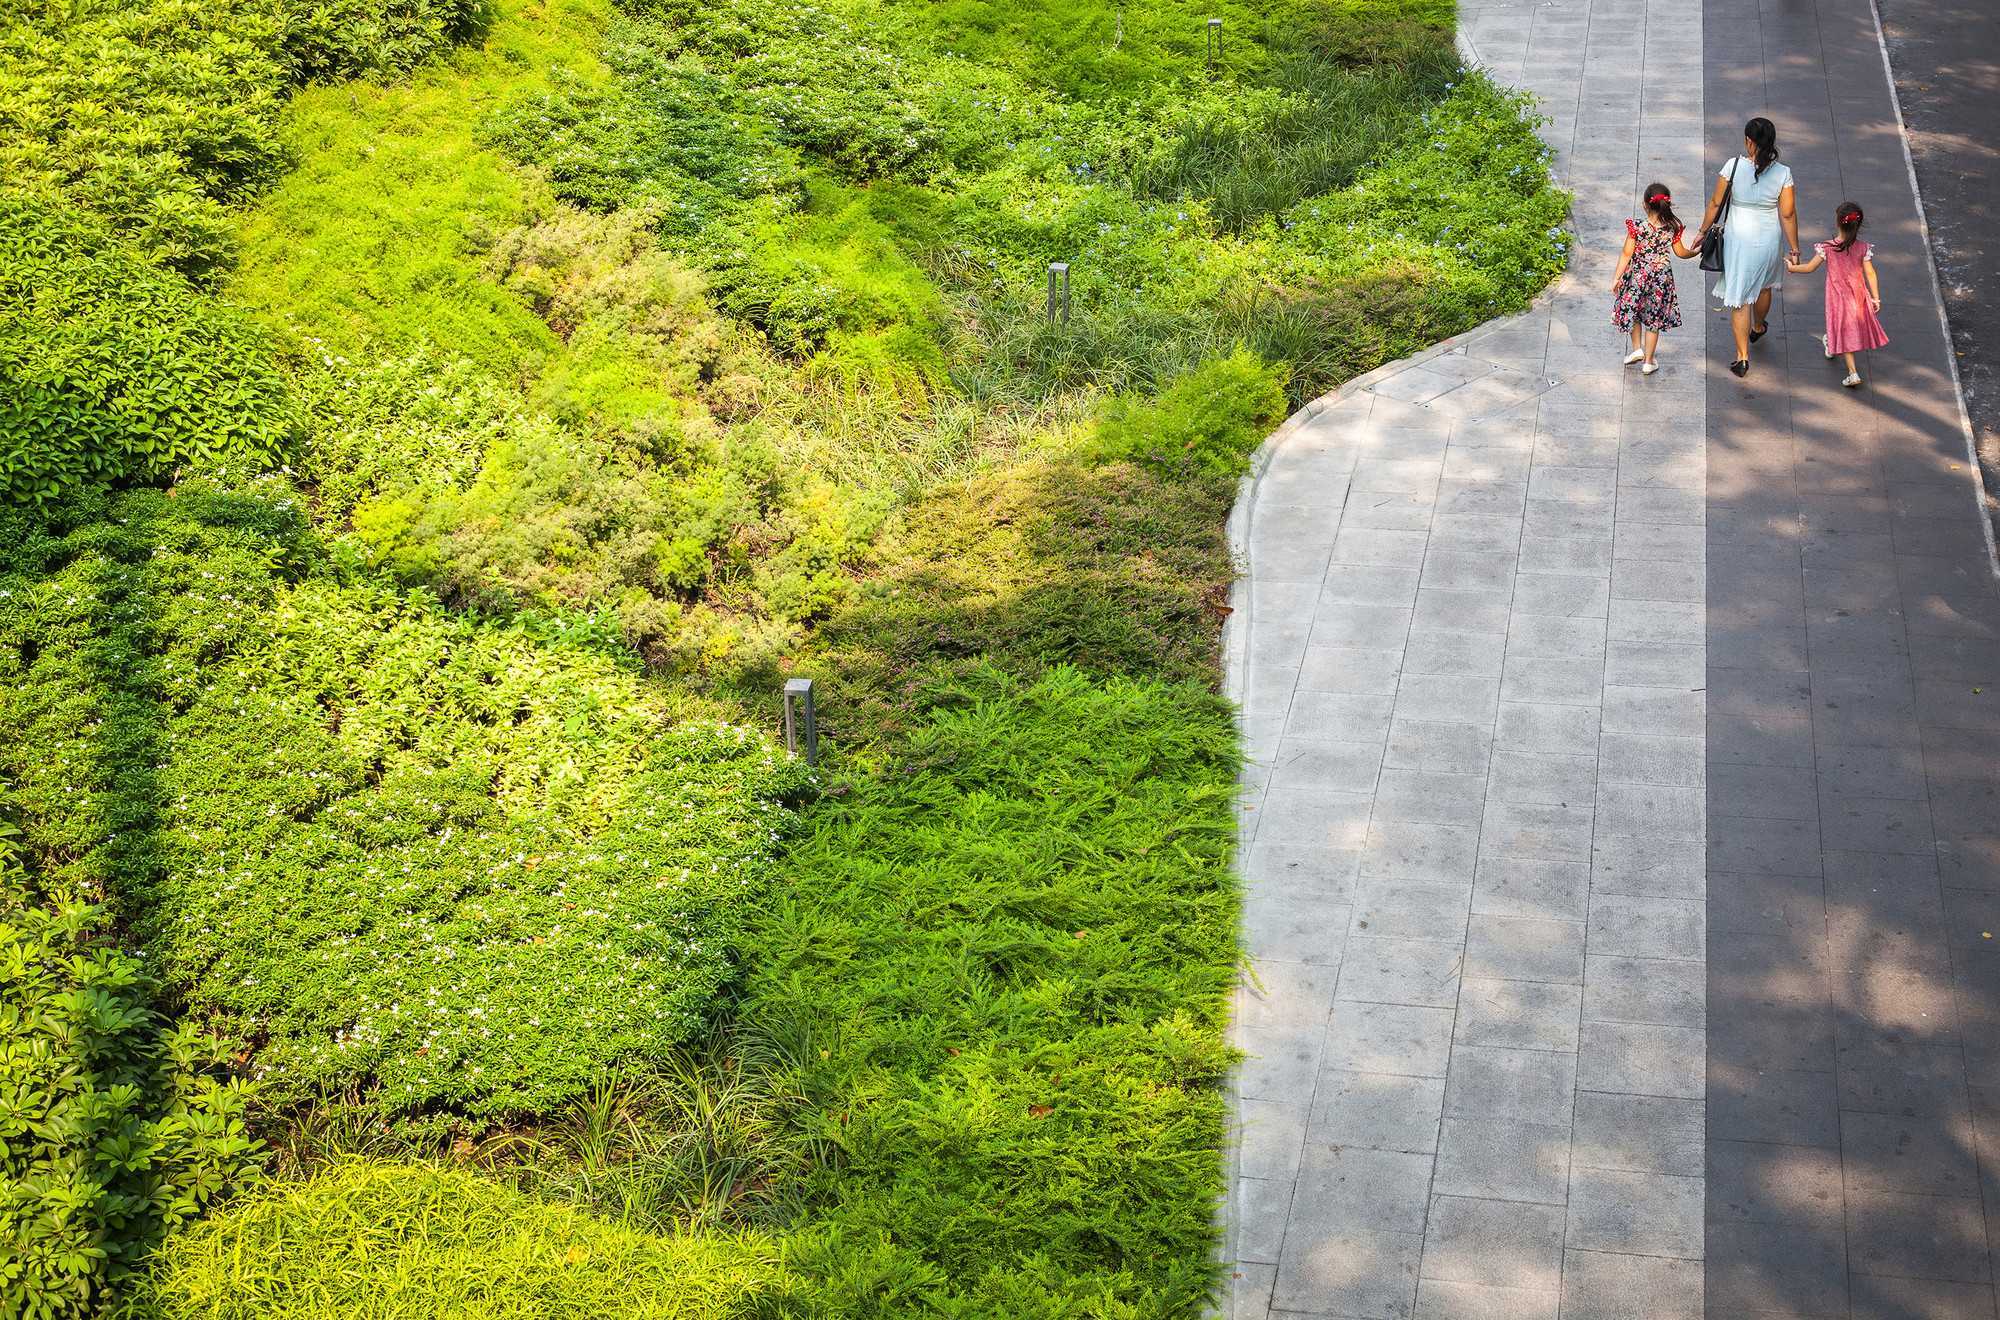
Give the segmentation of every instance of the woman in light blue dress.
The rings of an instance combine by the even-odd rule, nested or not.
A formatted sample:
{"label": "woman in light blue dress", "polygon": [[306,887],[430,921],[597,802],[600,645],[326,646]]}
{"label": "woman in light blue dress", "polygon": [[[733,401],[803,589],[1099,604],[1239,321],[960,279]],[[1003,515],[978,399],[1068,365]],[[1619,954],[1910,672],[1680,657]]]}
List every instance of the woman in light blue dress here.
{"label": "woman in light blue dress", "polygon": [[1736,356],[1730,368],[1738,377],[1748,375],[1750,346],[1766,334],[1773,290],[1781,284],[1787,258],[1796,263],[1799,254],[1794,187],[1790,169],[1778,161],[1775,125],[1760,116],[1745,125],[1744,154],[1723,166],[1700,228],[1704,232],[1722,218],[1724,271],[1715,291],[1720,302],[1730,309]]}

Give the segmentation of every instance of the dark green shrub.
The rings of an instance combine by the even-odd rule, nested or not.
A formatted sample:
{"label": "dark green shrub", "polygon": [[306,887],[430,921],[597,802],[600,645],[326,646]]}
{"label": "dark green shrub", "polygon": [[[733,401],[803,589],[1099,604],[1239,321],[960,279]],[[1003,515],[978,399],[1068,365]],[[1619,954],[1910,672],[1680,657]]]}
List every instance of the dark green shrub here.
{"label": "dark green shrub", "polygon": [[292,76],[299,82],[331,81],[350,77],[376,77],[403,72],[474,34],[489,16],[490,0],[283,0],[283,45]]}
{"label": "dark green shrub", "polygon": [[286,389],[255,332],[237,315],[193,290],[181,277],[147,263],[85,218],[60,215],[55,199],[0,192],[0,498],[41,503],[85,483],[159,478],[188,463],[222,461],[260,466],[277,462],[292,440],[295,420]]}
{"label": "dark green shrub", "polygon": [[1203,202],[1222,230],[1239,234],[1302,200],[1343,188],[1409,131],[1461,73],[1450,30],[1407,19],[1365,18],[1339,9],[1315,9],[1296,30],[1283,34],[1267,86],[1241,89],[1236,95],[1162,108],[1174,130],[1139,149],[1133,164],[1133,187],[1141,196]]}
{"label": "dark green shrub", "polygon": [[618,78],[602,87],[558,74],[555,91],[529,96],[494,113],[482,125],[481,138],[519,160],[541,166],[561,197],[600,212],[642,203],[653,206],[662,231],[681,236],[704,235],[735,217],[749,198],[795,189],[795,172],[771,122],[746,105],[735,80],[712,72],[697,59],[680,55],[665,31],[656,25],[623,21],[610,32],[603,56]]}
{"label": "dark green shrub", "polygon": [[245,1132],[246,1087],[217,1079],[215,1044],[188,1028],[170,1028],[149,1005],[154,986],[137,957],[119,946],[100,907],[43,894],[21,864],[26,853],[16,826],[0,822],[0,1312],[33,1320],[98,1316],[163,1234],[258,1178],[261,1146]]}

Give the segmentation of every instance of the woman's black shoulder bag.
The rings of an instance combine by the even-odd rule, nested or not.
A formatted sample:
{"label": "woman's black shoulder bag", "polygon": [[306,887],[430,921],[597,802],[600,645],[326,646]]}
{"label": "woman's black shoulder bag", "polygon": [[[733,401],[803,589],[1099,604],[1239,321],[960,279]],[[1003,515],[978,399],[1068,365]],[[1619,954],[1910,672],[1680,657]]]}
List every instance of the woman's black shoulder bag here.
{"label": "woman's black shoulder bag", "polygon": [[1703,236],[1699,256],[1699,268],[1704,271],[1721,272],[1724,268],[1724,234],[1726,220],[1732,203],[1734,175],[1740,163],[1740,157],[1732,162],[1729,181],[1726,186],[1723,200],[1715,221]]}

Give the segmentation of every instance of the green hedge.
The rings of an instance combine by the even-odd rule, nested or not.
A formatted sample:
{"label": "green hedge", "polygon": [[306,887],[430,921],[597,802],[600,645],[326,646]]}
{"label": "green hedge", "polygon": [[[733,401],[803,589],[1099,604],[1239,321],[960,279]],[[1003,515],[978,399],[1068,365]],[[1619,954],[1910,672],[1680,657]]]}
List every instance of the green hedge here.
{"label": "green hedge", "polygon": [[293,439],[296,420],[286,387],[266,353],[262,338],[234,313],[193,290],[181,277],[149,263],[82,216],[63,213],[57,198],[0,192],[0,499],[42,503],[85,484],[158,478],[202,460],[275,464]]}
{"label": "green hedge", "polygon": [[759,1315],[788,1289],[773,1248],[755,1237],[701,1236],[652,1237],[535,1200],[467,1173],[431,1167],[355,1162],[337,1166],[308,1183],[279,1185],[172,1239],[160,1258],[147,1299],[163,1320],[309,1320],[459,1320],[463,1317],[618,1317],[622,1320],[722,1320]]}

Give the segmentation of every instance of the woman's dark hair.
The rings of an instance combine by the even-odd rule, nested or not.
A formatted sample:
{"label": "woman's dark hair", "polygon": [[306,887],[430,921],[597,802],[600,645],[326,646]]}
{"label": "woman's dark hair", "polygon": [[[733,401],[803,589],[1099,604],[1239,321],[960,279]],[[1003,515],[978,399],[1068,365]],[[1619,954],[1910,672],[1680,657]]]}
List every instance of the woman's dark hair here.
{"label": "woman's dark hair", "polygon": [[1646,210],[1661,223],[1668,232],[1677,237],[1684,231],[1684,226],[1672,210],[1672,198],[1666,184],[1654,182],[1646,186],[1644,197]]}
{"label": "woman's dark hair", "polygon": [[1845,252],[1856,240],[1864,220],[1862,209],[1853,201],[1845,201],[1836,209],[1837,239],[1829,245],[1836,250]]}
{"label": "woman's dark hair", "polygon": [[1778,157],[1776,127],[1769,119],[1758,117],[1748,121],[1744,129],[1744,136],[1754,149],[1754,177],[1759,177]]}

